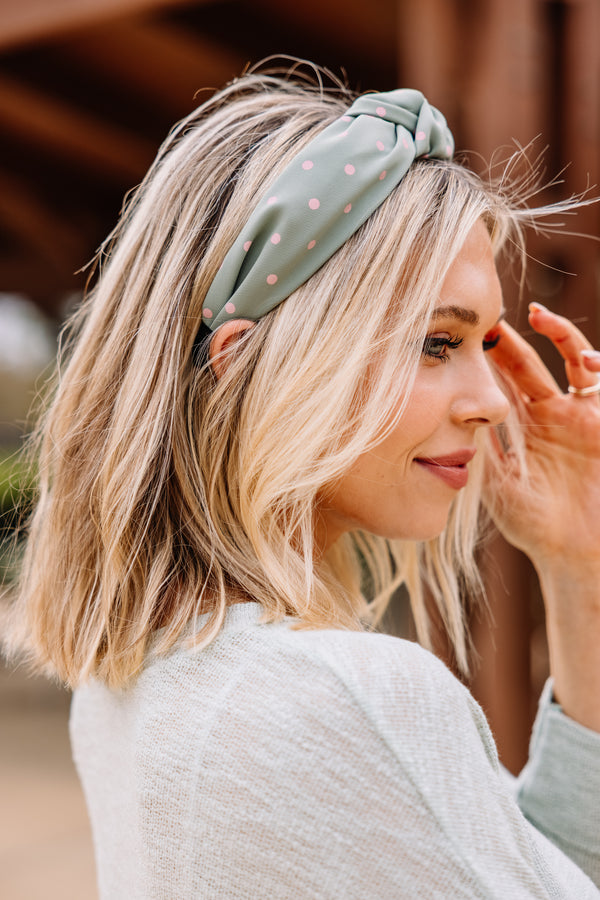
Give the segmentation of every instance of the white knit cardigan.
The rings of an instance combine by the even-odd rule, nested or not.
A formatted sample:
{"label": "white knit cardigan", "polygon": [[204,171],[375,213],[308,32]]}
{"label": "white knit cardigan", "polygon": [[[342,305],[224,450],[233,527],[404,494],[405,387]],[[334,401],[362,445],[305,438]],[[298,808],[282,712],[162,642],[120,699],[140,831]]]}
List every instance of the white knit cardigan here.
{"label": "white knit cardigan", "polygon": [[177,646],[166,658],[151,658],[135,685],[119,693],[93,682],[75,691],[71,720],[72,745],[90,811],[101,900],[218,900],[309,900],[391,900],[395,898],[474,898],[508,900],[523,898],[599,898],[600,870],[600,735],[573,723],[551,700],[550,684],[544,692],[532,740],[530,762],[512,785],[501,769],[488,723],[473,697],[432,654],[410,642],[382,635],[333,630],[297,631],[288,623],[262,625],[258,603],[231,606],[222,633],[207,649],[191,652]]}

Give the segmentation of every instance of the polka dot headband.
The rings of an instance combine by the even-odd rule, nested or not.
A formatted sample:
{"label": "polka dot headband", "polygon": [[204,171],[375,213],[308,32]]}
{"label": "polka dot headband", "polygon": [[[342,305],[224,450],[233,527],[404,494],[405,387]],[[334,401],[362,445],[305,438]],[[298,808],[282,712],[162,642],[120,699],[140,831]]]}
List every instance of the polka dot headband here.
{"label": "polka dot headband", "polygon": [[253,212],[226,256],[206,295],[203,311],[203,323],[212,331],[231,318],[258,319],[274,308],[315,273],[374,212],[404,177],[414,159],[419,157],[452,158],[454,142],[443,115],[416,90],[401,89],[389,92],[365,95],[357,99],[347,112],[327,127],[300,152],[272,184]]}

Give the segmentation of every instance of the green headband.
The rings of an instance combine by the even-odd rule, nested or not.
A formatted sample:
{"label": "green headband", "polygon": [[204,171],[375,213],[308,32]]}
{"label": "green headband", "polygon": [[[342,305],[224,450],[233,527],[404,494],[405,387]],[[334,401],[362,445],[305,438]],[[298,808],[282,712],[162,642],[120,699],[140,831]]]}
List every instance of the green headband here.
{"label": "green headband", "polygon": [[203,323],[212,331],[231,318],[258,319],[274,308],[316,272],[374,212],[404,177],[414,159],[421,157],[451,159],[455,142],[443,116],[416,90],[402,89],[389,92],[365,95],[357,99],[345,114],[328,126],[297,155],[270,187],[256,207],[226,256],[206,295],[203,310]]}

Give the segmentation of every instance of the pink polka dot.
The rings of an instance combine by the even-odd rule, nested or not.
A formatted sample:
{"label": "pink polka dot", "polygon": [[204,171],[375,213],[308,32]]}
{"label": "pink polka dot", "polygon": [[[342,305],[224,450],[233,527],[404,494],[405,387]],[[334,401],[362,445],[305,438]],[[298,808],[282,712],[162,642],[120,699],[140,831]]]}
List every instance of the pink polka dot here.
{"label": "pink polka dot", "polygon": [[387,171],[385,170],[383,171],[382,171],[379,177],[380,182],[381,181],[384,180],[387,174]]}
{"label": "pink polka dot", "polygon": [[452,154],[452,148],[450,145],[446,145],[446,154],[449,156],[453,155]]}
{"label": "pink polka dot", "polygon": [[278,233],[274,233],[271,237],[271,243],[275,245],[279,243],[281,239],[281,235]]}
{"label": "pink polka dot", "polygon": [[320,206],[320,201],[316,198],[311,198],[308,203],[309,207],[313,210],[317,210]]}
{"label": "pink polka dot", "polygon": [[268,275],[266,280],[269,285],[274,285],[278,280],[278,276],[274,274],[269,274],[271,275]]}
{"label": "pink polka dot", "polygon": [[423,131],[417,131],[415,135],[415,139],[418,140],[424,140],[426,137],[426,133]]}
{"label": "pink polka dot", "polygon": [[345,173],[348,175],[353,175],[355,172],[355,167],[351,164],[346,164],[344,168]]}
{"label": "pink polka dot", "polygon": [[274,205],[272,204],[276,203],[278,198],[276,196],[272,196],[267,200],[267,204],[270,205]]}
{"label": "pink polka dot", "polygon": [[343,132],[342,132],[340,136],[342,137],[346,137],[348,134],[348,130],[347,130]]}
{"label": "pink polka dot", "polygon": [[352,203],[351,205],[350,203],[346,205],[344,209],[344,213],[347,214],[351,211],[352,207]]}
{"label": "pink polka dot", "polygon": [[386,111],[385,107],[381,106],[376,107],[376,112],[378,116],[384,116],[386,115]]}
{"label": "pink polka dot", "polygon": [[347,115],[343,115],[340,120],[344,122],[349,122],[351,121],[351,117]]}
{"label": "pink polka dot", "polygon": [[252,244],[252,241],[247,241],[243,244],[243,248],[245,252],[248,252]]}
{"label": "pink polka dot", "polygon": [[376,143],[376,146],[379,151],[384,151],[385,147],[383,142],[380,140],[379,139]]}
{"label": "pink polka dot", "polygon": [[409,148],[409,144],[406,138],[403,138],[402,142],[405,149],[407,149]]}
{"label": "pink polka dot", "polygon": [[311,170],[314,164],[311,160],[305,160],[302,164],[302,168],[305,170]]}
{"label": "pink polka dot", "polygon": [[313,239],[308,243],[307,248],[309,250],[313,249],[316,245],[316,240]]}
{"label": "pink polka dot", "polygon": [[235,306],[232,302],[228,302],[225,306],[225,310],[228,314],[232,314],[236,311],[236,307]]}
{"label": "pink polka dot", "polygon": [[213,317],[213,312],[208,308],[204,308],[202,312],[203,317],[209,319]]}

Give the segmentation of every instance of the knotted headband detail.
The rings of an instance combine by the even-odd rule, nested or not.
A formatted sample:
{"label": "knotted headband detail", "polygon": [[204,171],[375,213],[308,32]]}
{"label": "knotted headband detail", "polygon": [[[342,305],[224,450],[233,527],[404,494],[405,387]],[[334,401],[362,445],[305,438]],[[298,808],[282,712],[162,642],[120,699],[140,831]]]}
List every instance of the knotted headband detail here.
{"label": "knotted headband detail", "polygon": [[231,318],[258,319],[277,306],[321,267],[370,216],[400,182],[415,159],[421,157],[451,159],[454,148],[454,140],[443,115],[428,103],[421,92],[408,89],[360,96],[345,113],[309,142],[271,185],[257,205],[227,254],[208,291],[204,302],[202,320],[212,331]]}

